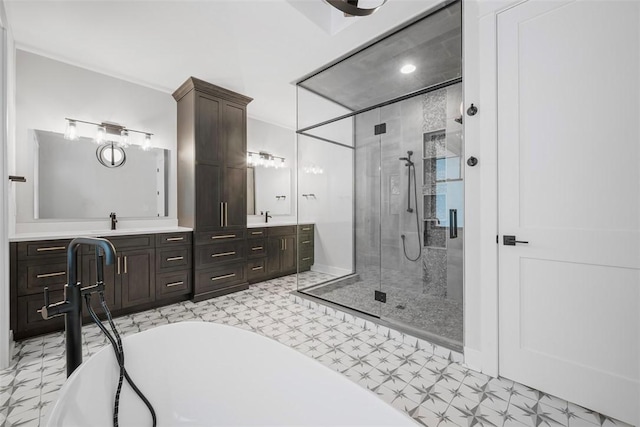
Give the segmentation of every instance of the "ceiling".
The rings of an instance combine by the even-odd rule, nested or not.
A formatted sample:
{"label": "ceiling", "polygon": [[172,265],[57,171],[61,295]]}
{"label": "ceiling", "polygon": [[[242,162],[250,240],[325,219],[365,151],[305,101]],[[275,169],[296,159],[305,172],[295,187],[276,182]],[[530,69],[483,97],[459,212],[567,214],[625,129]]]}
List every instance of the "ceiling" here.
{"label": "ceiling", "polygon": [[[456,2],[397,32],[362,50],[327,69],[301,82],[301,86],[352,111],[358,111],[443,82],[461,77],[462,73],[462,23],[460,2]],[[415,66],[415,71],[408,74],[402,74],[399,69],[408,64]]]}
{"label": "ceiling", "polygon": [[[353,20],[351,25],[338,25],[339,31],[327,31],[319,20],[308,17],[334,13],[332,8],[320,0],[66,0],[2,0],[5,6],[8,23],[18,48],[171,93],[191,75],[254,98],[248,109],[249,116],[291,128],[295,128],[295,82],[324,66],[433,7],[438,0],[390,0],[377,12],[370,17],[340,19]],[[321,7],[317,3],[322,3],[322,11],[311,15],[303,11]]]}

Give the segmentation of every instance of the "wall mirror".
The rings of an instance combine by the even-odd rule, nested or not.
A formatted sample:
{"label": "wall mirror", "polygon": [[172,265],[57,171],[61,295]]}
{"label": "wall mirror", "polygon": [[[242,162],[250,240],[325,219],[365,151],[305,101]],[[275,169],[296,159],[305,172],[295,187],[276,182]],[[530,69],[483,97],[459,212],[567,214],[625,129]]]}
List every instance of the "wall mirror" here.
{"label": "wall mirror", "polygon": [[291,179],[292,173],[291,168],[286,167],[282,168],[250,167],[247,170],[247,197],[248,203],[247,210],[249,215],[259,215],[263,212],[268,211],[272,215],[291,215]]}
{"label": "wall mirror", "polygon": [[120,167],[107,167],[98,159],[100,146],[91,139],[82,137],[74,141],[65,139],[63,134],[41,130],[29,130],[29,138],[34,144],[34,219],[101,219],[108,218],[110,212],[115,212],[119,218],[141,218],[164,217],[168,215],[167,183],[169,150],[154,148],[144,151],[138,146],[132,145],[123,149],[127,159]]}

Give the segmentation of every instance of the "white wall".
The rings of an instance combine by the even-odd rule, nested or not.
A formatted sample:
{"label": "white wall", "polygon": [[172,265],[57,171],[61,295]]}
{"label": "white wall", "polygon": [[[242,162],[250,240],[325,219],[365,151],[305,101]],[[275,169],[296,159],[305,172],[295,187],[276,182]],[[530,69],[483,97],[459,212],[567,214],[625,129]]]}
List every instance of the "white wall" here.
{"label": "white wall", "polygon": [[[354,203],[353,160],[354,151],[349,148],[325,142],[299,134],[298,139],[298,161],[301,165],[313,163],[324,169],[322,174],[307,173],[300,168],[298,172],[298,207],[300,223],[310,222],[315,223],[315,249],[313,270],[338,275],[352,274],[354,267],[353,249],[354,251],[353,210]],[[315,194],[315,197],[303,197],[302,194]]]}
{"label": "white wall", "polygon": [[497,188],[497,118],[496,53],[496,14],[504,8],[517,4],[520,0],[508,0],[484,2],[473,0],[464,3],[463,13],[464,97],[466,110],[473,102],[478,108],[478,115],[471,117],[465,114],[465,157],[478,157],[478,166],[466,167],[465,196],[466,215],[465,258],[465,310],[464,314],[465,330],[465,363],[470,367],[493,376],[498,376],[498,287],[497,266],[498,260],[496,238],[498,233]]}
{"label": "white wall", "polygon": [[[285,167],[290,168],[291,172],[290,186],[289,193],[291,196],[290,204],[291,208],[289,215],[275,214],[271,222],[296,222],[296,205],[295,201],[296,189],[295,171],[297,167],[296,150],[296,135],[294,130],[253,118],[249,117],[247,123],[247,147],[248,151],[258,152],[263,151],[268,152],[273,155],[285,158]],[[248,216],[248,222],[262,222],[265,220],[257,216]]]}
{"label": "white wall", "polygon": [[[169,211],[168,219],[149,220],[155,225],[177,225],[176,214],[176,103],[170,94],[155,90],[24,51],[18,50],[16,54],[16,149],[15,154],[17,174],[25,176],[28,181],[17,187],[16,198],[17,213],[16,233],[45,231],[56,229],[99,229],[108,227],[108,212],[105,213],[105,220],[91,222],[50,222],[34,219],[33,213],[34,209],[34,153],[27,137],[29,128],[64,133],[66,126],[65,117],[94,122],[111,121],[133,129],[154,133],[152,142],[155,147],[170,149],[168,187]],[[91,137],[96,128],[79,126],[82,135]],[[119,227],[126,228],[128,224],[126,218],[118,222]]]}

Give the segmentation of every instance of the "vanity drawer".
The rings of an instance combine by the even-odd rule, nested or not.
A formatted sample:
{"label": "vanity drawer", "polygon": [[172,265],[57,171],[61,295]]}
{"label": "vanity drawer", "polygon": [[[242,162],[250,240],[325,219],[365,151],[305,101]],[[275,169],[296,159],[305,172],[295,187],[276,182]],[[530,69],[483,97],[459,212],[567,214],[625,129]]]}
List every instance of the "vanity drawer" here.
{"label": "vanity drawer", "polygon": [[[153,248],[155,245],[154,235],[145,234],[145,235],[116,236],[112,237],[104,237],[112,243],[117,251],[125,249],[134,248]],[[95,250],[96,249],[86,246],[91,250]]]}
{"label": "vanity drawer", "polygon": [[248,238],[262,238],[266,236],[267,235],[266,228],[248,228],[247,231]]}
{"label": "vanity drawer", "polygon": [[17,295],[28,295],[42,293],[45,287],[49,287],[50,291],[62,290],[67,281],[67,265],[66,258],[58,257],[47,263],[28,263],[26,262],[18,263],[17,272]]}
{"label": "vanity drawer", "polygon": [[303,233],[309,233],[313,235],[314,231],[314,225],[312,224],[302,224],[298,225],[298,233],[302,234]]}
{"label": "vanity drawer", "polygon": [[268,230],[268,235],[270,236],[274,236],[295,235],[296,233],[296,227],[295,225],[293,226],[279,226],[269,227]]}
{"label": "vanity drawer", "polygon": [[[44,304],[44,294],[38,294],[34,295],[17,297],[17,309],[18,313],[17,320],[16,331],[14,331],[16,339],[20,339],[24,336],[31,336],[40,333],[44,333],[64,329],[64,322],[65,316],[54,317],[48,320],[43,319],[40,311]],[[64,291],[55,291],[50,293],[50,302],[62,301],[64,297]]]}
{"label": "vanity drawer", "polygon": [[250,239],[247,244],[248,248],[248,257],[253,258],[266,256],[266,248],[267,248],[265,239]]}
{"label": "vanity drawer", "polygon": [[196,233],[195,238],[195,242],[197,245],[214,243],[219,242],[228,241],[226,240],[244,239],[246,236],[246,228],[241,230],[218,231],[210,232],[200,232]]}
{"label": "vanity drawer", "polygon": [[247,271],[249,281],[256,281],[265,276],[266,272],[266,258],[261,258],[263,259],[250,260],[247,265],[248,266]]}
{"label": "vanity drawer", "polygon": [[160,274],[156,276],[156,298],[159,299],[179,295],[189,294],[191,291],[191,270],[177,272]]}
{"label": "vanity drawer", "polygon": [[198,293],[209,292],[223,289],[227,287],[246,282],[246,262],[240,262],[201,271],[195,273],[196,286]]}
{"label": "vanity drawer", "polygon": [[298,249],[300,252],[309,251],[313,252],[314,244],[314,239],[308,235],[300,235],[298,238]]}
{"label": "vanity drawer", "polygon": [[240,240],[242,241],[233,241],[224,243],[196,246],[195,251],[195,255],[196,259],[194,267],[199,268],[216,265],[220,263],[238,261],[246,259],[246,241]]}
{"label": "vanity drawer", "polygon": [[47,241],[21,242],[17,242],[17,258],[21,260],[38,259],[43,257],[59,255],[66,256],[67,247],[71,240],[49,240]]}
{"label": "vanity drawer", "polygon": [[191,266],[191,246],[173,247],[170,246],[156,249],[156,264],[157,272],[161,273],[163,272],[187,269]]}
{"label": "vanity drawer", "polygon": [[310,268],[314,263],[314,258],[313,254],[311,254],[305,255],[301,254],[299,259],[298,266],[298,271],[302,271],[309,270]]}
{"label": "vanity drawer", "polygon": [[177,233],[164,233],[156,235],[156,247],[170,246],[185,245],[190,245],[192,241],[191,237],[193,233],[189,232],[181,232]]}

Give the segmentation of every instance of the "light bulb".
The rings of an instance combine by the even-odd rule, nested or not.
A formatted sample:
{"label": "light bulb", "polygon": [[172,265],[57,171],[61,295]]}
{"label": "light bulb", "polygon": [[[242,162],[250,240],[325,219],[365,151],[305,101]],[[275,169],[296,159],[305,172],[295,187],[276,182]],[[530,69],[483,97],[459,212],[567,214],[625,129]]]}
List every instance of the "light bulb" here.
{"label": "light bulb", "polygon": [[127,147],[130,145],[129,140],[129,134],[128,130],[124,129],[122,129],[120,135],[120,139],[119,146],[126,148]]}
{"label": "light bulb", "polygon": [[412,64],[407,64],[403,66],[402,66],[400,70],[400,72],[404,74],[408,74],[412,73],[416,70],[416,66]]}
{"label": "light bulb", "polygon": [[104,142],[106,133],[106,128],[103,126],[101,125],[97,127],[95,141],[97,144],[101,144]]}
{"label": "light bulb", "polygon": [[151,134],[146,133],[141,147],[143,151],[148,151],[152,148],[151,145]]}
{"label": "light bulb", "polygon": [[275,167],[275,160],[273,156],[270,156],[268,163],[268,167]]}
{"label": "light bulb", "polygon": [[79,135],[78,137],[76,122],[73,120],[68,120],[67,122],[67,126],[66,128],[64,137],[65,139],[75,141],[79,139]]}
{"label": "light bulb", "polygon": [[282,157],[279,163],[279,167],[281,168],[284,168],[285,164],[285,159],[283,158]]}
{"label": "light bulb", "polygon": [[247,153],[247,164],[248,166],[252,166],[253,164],[253,157],[251,153]]}

